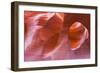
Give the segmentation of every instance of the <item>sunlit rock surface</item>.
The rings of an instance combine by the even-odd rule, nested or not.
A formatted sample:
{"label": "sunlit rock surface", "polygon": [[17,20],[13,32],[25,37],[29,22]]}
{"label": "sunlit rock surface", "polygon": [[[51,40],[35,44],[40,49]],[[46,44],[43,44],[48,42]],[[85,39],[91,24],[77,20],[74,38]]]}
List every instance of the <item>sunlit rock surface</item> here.
{"label": "sunlit rock surface", "polygon": [[25,47],[24,60],[27,61],[33,61],[50,60],[56,60],[79,59],[89,58],[89,45],[84,44],[87,43],[89,44],[89,32],[85,25],[87,24],[84,24],[79,21],[75,21],[69,25],[69,24],[66,23],[67,20],[72,21],[68,19],[71,18],[73,19],[73,17],[66,13],[67,14],[62,13],[58,13],[38,12],[25,11],[24,14],[25,34],[24,32],[25,38]]}

